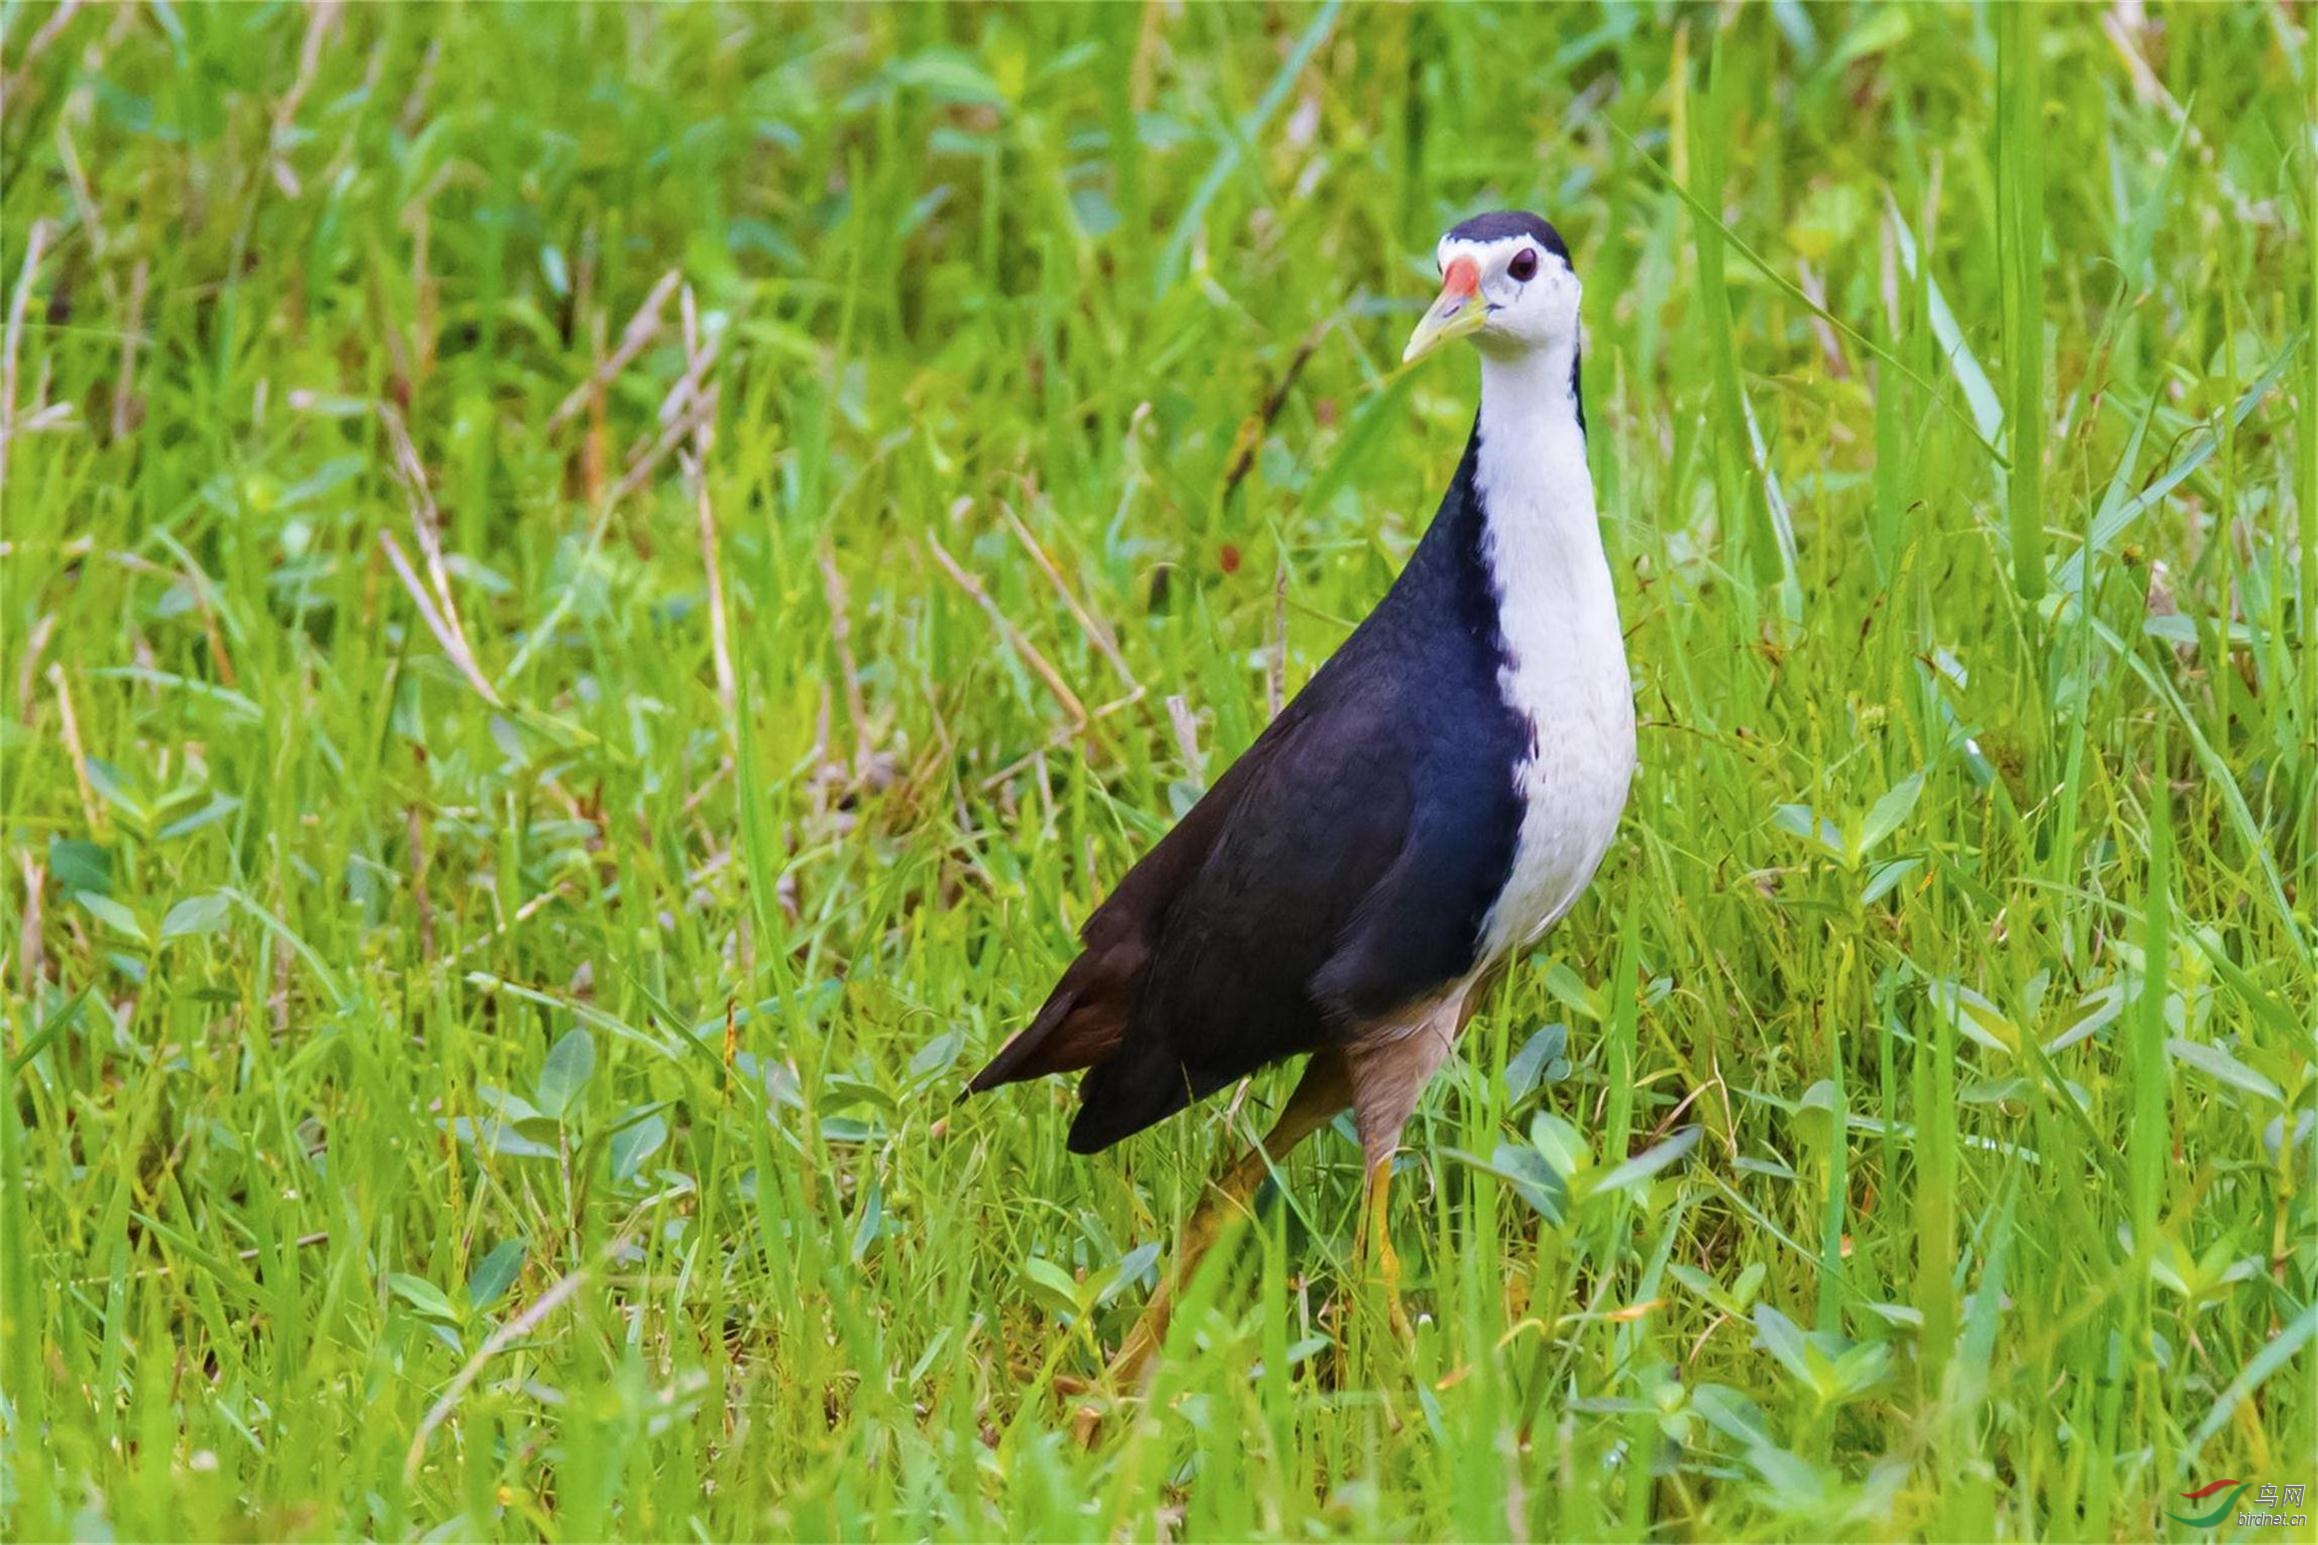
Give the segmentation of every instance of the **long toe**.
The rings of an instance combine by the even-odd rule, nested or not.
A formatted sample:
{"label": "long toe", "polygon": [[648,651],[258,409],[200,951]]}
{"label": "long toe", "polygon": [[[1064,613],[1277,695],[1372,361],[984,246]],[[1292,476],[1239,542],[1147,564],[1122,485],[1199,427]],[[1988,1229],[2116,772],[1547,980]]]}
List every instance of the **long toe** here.
{"label": "long toe", "polygon": [[1138,1393],[1162,1341],[1169,1322],[1171,1304],[1156,1296],[1130,1329],[1107,1367],[1103,1383],[1115,1395],[1128,1395]]}
{"label": "long toe", "polygon": [[1379,1229],[1375,1254],[1376,1277],[1384,1295],[1389,1322],[1395,1336],[1405,1344],[1414,1344],[1413,1323],[1407,1313],[1401,1290],[1402,1278],[1401,1261],[1387,1234]]}

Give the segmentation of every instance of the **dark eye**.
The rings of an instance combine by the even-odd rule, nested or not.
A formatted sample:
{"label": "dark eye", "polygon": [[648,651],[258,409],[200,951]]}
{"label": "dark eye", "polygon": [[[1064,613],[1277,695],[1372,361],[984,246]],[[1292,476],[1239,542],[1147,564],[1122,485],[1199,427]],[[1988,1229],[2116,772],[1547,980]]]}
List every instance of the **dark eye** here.
{"label": "dark eye", "polygon": [[1538,258],[1534,249],[1523,249],[1513,257],[1508,267],[1508,274],[1517,281],[1526,282],[1535,276],[1538,266]]}

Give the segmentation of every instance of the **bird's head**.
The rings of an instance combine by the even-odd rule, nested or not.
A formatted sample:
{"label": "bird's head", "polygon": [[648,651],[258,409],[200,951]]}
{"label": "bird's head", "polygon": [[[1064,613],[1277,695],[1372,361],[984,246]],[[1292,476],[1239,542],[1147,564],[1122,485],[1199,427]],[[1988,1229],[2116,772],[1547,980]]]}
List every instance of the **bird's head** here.
{"label": "bird's head", "polygon": [[1564,241],[1549,223],[1531,213],[1501,210],[1474,217],[1447,231],[1435,249],[1443,287],[1409,339],[1403,358],[1410,363],[1452,338],[1471,337],[1485,353],[1509,357],[1577,341],[1581,290]]}

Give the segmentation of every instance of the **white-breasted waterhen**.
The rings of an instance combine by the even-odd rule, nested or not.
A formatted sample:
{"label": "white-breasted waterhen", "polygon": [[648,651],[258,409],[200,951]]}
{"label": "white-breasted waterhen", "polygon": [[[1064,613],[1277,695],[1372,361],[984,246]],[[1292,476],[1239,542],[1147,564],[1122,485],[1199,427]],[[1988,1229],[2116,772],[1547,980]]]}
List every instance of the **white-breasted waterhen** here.
{"label": "white-breasted waterhen", "polygon": [[1482,359],[1481,401],[1469,442],[1432,523],[1386,596],[1245,753],[1127,875],[1080,931],[1084,947],[1034,1019],[970,1083],[970,1093],[1051,1073],[1085,1070],[1069,1148],[1094,1153],[1276,1060],[1308,1054],[1302,1079],[1267,1137],[1213,1186],[1187,1225],[1172,1272],[1122,1347],[1112,1376],[1131,1379],[1157,1347],[1177,1284],[1283,1154],[1339,1112],[1351,1108],[1368,1168],[1368,1238],[1398,1317],[1397,1268],[1384,1223],[1391,1161],[1421,1091],[1449,1054],[1493,967],[1564,915],[1588,884],[1620,821],[1635,757],[1632,689],[1587,460],[1580,386],[1580,285],[1560,235],[1535,214],[1498,211],[1459,223],[1437,245],[1442,288],[1406,345],[1409,361],[1454,338],[1471,338]]}

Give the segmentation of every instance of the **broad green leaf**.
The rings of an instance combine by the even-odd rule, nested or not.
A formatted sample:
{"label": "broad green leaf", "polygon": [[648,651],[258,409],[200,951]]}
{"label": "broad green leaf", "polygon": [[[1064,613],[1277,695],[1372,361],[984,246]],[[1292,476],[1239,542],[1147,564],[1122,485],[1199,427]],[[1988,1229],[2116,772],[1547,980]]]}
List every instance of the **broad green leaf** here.
{"label": "broad green leaf", "polygon": [[1914,29],[1915,19],[1905,7],[1880,7],[1864,12],[1857,25],[1851,26],[1826,61],[1819,66],[1818,73],[1821,78],[1831,77],[1859,59],[1900,47],[1907,41]]}
{"label": "broad green leaf", "polygon": [[519,1124],[538,1120],[542,1115],[530,1102],[521,1096],[488,1084],[478,1084],[474,1090],[478,1099],[511,1123]]}
{"label": "broad green leaf", "polygon": [[624,1183],[635,1178],[644,1164],[665,1142],[669,1131],[668,1123],[660,1113],[654,1112],[616,1131],[609,1141],[609,1163],[613,1179]]}
{"label": "broad green leaf", "polygon": [[866,1197],[863,1202],[850,1240],[848,1258],[855,1265],[861,1264],[867,1257],[872,1247],[885,1231],[885,1219],[883,1186],[873,1176],[868,1184]]}
{"label": "broad green leaf", "polygon": [[1052,1261],[1041,1257],[1034,1256],[1025,1259],[1022,1265],[1023,1274],[1052,1307],[1063,1313],[1076,1314],[1080,1308],[1079,1284],[1070,1273]]}
{"label": "broad green leaf", "polygon": [[231,899],[223,894],[213,893],[185,899],[175,904],[165,916],[160,931],[162,940],[214,933],[222,928],[232,909]]}
{"label": "broad green leaf", "polygon": [[1563,1057],[1569,1033],[1566,1025],[1556,1022],[1545,1026],[1531,1036],[1507,1063],[1505,1080],[1509,1102],[1517,1105],[1535,1088],[1552,1064]]}
{"label": "broad green leaf", "polygon": [[1726,1314],[1739,1319],[1746,1318],[1765,1275],[1765,1268],[1758,1262],[1746,1266],[1732,1286],[1727,1289],[1707,1272],[1685,1264],[1669,1263],[1668,1270],[1675,1279]]}
{"label": "broad green leaf", "polygon": [[1701,1270],[1683,1263],[1669,1263],[1668,1274],[1702,1298],[1719,1303],[1724,1296],[1722,1287],[1713,1277]]}
{"label": "broad green leaf", "polygon": [[1757,1333],[1756,1343],[1778,1361],[1804,1388],[1816,1391],[1819,1385],[1805,1334],[1797,1324],[1768,1303],[1757,1303],[1752,1316]]}
{"label": "broad green leaf", "polygon": [[2164,1046],[2171,1057],[2232,1087],[2281,1105],[2285,1104],[2283,1092],[2275,1083],[2241,1062],[2219,1047],[2176,1037],[2167,1039]]}
{"label": "broad green leaf", "polygon": [[510,1238],[502,1241],[478,1261],[471,1271],[466,1288],[470,1312],[484,1310],[505,1293],[518,1276],[526,1254],[526,1246],[520,1238]]}
{"label": "broad green leaf", "polygon": [[575,1026],[558,1039],[545,1060],[535,1085],[534,1102],[541,1114],[556,1120],[567,1119],[575,1103],[592,1075],[595,1057],[592,1037],[584,1027]]}
{"label": "broad green leaf", "polygon": [[456,1326],[463,1318],[442,1291],[424,1278],[406,1273],[392,1273],[388,1280],[391,1291],[410,1306],[424,1318]]}
{"label": "broad green leaf", "polygon": [[1827,1398],[1841,1403],[1854,1400],[1882,1386],[1890,1376],[1892,1364],[1890,1348],[1885,1343],[1870,1341],[1854,1345],[1843,1351],[1835,1358],[1831,1372],[1831,1387],[1826,1390]]}
{"label": "broad green leaf", "polygon": [[1878,864],[1861,893],[1861,906],[1872,906],[1922,867],[1923,859],[1915,857]]}
{"label": "broad green leaf", "polygon": [[560,1152],[556,1146],[526,1137],[511,1123],[489,1118],[478,1120],[460,1117],[450,1123],[454,1136],[460,1141],[483,1152],[504,1156],[530,1158],[556,1158]]}
{"label": "broad green leaf", "polygon": [[111,858],[107,849],[93,842],[75,838],[51,839],[48,847],[47,862],[49,878],[59,892],[109,895],[111,891]]}
{"label": "broad green leaf", "polygon": [[1095,1298],[1097,1305],[1105,1304],[1141,1280],[1157,1261],[1162,1249],[1158,1241],[1148,1241],[1127,1253],[1114,1267],[1107,1281]]}
{"label": "broad green leaf", "polygon": [[1561,1176],[1555,1173],[1536,1150],[1519,1143],[1500,1143],[1487,1161],[1464,1150],[1448,1149],[1449,1156],[1505,1182],[1550,1224],[1559,1228],[1566,1220],[1567,1188]]}
{"label": "broad green leaf", "polygon": [[2043,1046],[2045,1053],[2050,1056],[2093,1036],[2115,1021],[2123,1011],[2125,1001],[2123,985],[2112,983],[2085,994],[2078,1002],[2079,1015],[2064,1031]]}
{"label": "broad green leaf", "polygon": [[965,1044],[965,1033],[963,1029],[953,1029],[928,1041],[913,1054],[909,1066],[909,1073],[913,1080],[931,1077],[944,1072],[955,1063]]}
{"label": "broad green leaf", "polygon": [[1555,961],[1546,971],[1544,983],[1549,993],[1571,1011],[1598,1023],[1605,1020],[1606,1012],[1602,995],[1588,984],[1565,962]]}
{"label": "broad green leaf", "polygon": [[104,758],[90,754],[84,764],[89,786],[133,827],[141,831],[152,826],[152,815],[147,806],[130,788],[120,771]]}
{"label": "broad green leaf", "polygon": [[131,909],[110,897],[81,891],[75,898],[84,909],[111,930],[140,944],[151,943],[142,923]]}
{"label": "broad green leaf", "polygon": [[1835,857],[1847,860],[1849,856],[1841,829],[1834,821],[1818,815],[1810,805],[1789,803],[1775,806],[1772,815],[1773,825],[1780,830],[1813,843]]}
{"label": "broad green leaf", "polygon": [[1638,1187],[1681,1159],[1696,1146],[1702,1134],[1703,1128],[1693,1124],[1647,1150],[1616,1165],[1595,1180],[1591,1189],[1596,1193],[1618,1191]]}
{"label": "broad green leaf", "polygon": [[1941,979],[1930,984],[1927,994],[1935,1011],[1950,1019],[1960,1034],[1987,1049],[2015,1054],[2021,1038],[2018,1029],[1996,1005],[1984,996],[1952,979]]}
{"label": "broad green leaf", "polygon": [[1717,1431],[1745,1446],[1767,1445],[1771,1441],[1768,1422],[1758,1404],[1744,1392],[1716,1383],[1702,1383],[1692,1390],[1691,1405]]}
{"label": "broad green leaf", "polygon": [[1904,779],[1876,801],[1868,813],[1861,832],[1857,857],[1863,857],[1870,853],[1903,824],[1913,810],[1922,791],[1925,776],[1919,771]]}
{"label": "broad green leaf", "polygon": [[243,801],[234,797],[220,794],[214,796],[201,808],[162,826],[156,835],[158,840],[165,841],[175,840],[223,820],[241,808]]}
{"label": "broad green leaf", "polygon": [[1532,1120],[1529,1136],[1532,1146],[1558,1176],[1565,1180],[1591,1165],[1592,1159],[1583,1137],[1570,1123],[1551,1111],[1540,1111]]}
{"label": "broad green leaf", "polygon": [[896,62],[888,72],[894,83],[922,91],[937,101],[959,104],[998,107],[1006,101],[996,82],[963,53],[947,48],[932,48]]}

